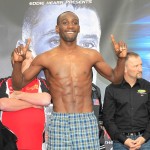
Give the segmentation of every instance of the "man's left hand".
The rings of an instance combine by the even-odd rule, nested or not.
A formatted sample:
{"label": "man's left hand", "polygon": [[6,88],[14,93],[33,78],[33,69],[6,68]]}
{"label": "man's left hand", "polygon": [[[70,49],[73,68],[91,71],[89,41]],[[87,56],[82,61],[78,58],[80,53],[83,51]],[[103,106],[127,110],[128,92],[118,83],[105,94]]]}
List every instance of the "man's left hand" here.
{"label": "man's left hand", "polygon": [[121,41],[117,43],[113,35],[111,35],[111,39],[113,44],[116,55],[120,58],[125,58],[127,55],[127,45],[122,41]]}

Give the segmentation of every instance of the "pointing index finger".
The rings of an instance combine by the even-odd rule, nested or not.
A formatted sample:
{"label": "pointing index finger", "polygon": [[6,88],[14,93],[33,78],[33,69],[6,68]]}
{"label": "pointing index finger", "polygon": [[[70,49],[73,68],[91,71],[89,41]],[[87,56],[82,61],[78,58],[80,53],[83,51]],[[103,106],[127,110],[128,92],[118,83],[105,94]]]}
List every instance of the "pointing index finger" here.
{"label": "pointing index finger", "polygon": [[114,46],[116,43],[115,39],[113,34],[111,34],[111,39]]}
{"label": "pointing index finger", "polygon": [[31,39],[29,38],[27,39],[26,48],[29,48],[30,42],[31,44]]}

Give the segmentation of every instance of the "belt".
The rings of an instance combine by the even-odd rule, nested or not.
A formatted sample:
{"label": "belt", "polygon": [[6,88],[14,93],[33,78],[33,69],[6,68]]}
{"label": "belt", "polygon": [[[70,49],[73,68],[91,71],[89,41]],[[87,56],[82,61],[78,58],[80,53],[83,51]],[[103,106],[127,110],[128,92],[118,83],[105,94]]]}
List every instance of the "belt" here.
{"label": "belt", "polygon": [[130,133],[123,132],[122,134],[126,136],[135,136],[142,135],[144,132],[144,130],[137,132],[128,132]]}

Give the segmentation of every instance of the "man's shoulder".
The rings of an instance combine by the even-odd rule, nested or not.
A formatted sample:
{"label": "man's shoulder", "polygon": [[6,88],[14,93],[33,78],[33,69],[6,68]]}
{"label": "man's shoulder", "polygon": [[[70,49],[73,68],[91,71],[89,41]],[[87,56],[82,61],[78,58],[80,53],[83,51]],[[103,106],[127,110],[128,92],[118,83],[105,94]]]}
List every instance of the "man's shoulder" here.
{"label": "man's shoulder", "polygon": [[121,87],[119,86],[123,83],[117,84],[111,83],[106,87]]}
{"label": "man's shoulder", "polygon": [[84,51],[88,51],[92,53],[99,53],[98,50],[90,48],[88,48],[80,47],[80,49]]}
{"label": "man's shoulder", "polygon": [[85,48],[81,47],[80,49],[80,53],[81,52],[85,54],[88,54],[88,56],[93,57],[95,59],[100,56],[101,56],[101,55],[98,50],[89,48]]}
{"label": "man's shoulder", "polygon": [[7,87],[7,83],[6,85],[7,80],[11,78],[10,75],[9,77],[1,78],[0,81],[0,92],[1,90],[0,94],[0,98],[7,97],[9,96],[6,94]]}
{"label": "man's shoulder", "polygon": [[11,78],[11,76],[6,76],[8,77],[0,78],[0,81],[4,80],[8,80],[6,79]]}
{"label": "man's shoulder", "polygon": [[115,84],[111,83],[105,88],[108,89],[116,89],[121,88],[121,84]]}
{"label": "man's shoulder", "polygon": [[11,76],[7,76],[9,77],[0,78],[0,85],[5,82],[9,79],[11,78]]}
{"label": "man's shoulder", "polygon": [[37,55],[39,57],[47,56],[52,54],[53,53],[58,49],[54,48],[52,49],[51,49],[44,51],[44,52]]}
{"label": "man's shoulder", "polygon": [[139,79],[138,78],[138,82],[142,85],[140,86],[149,86],[150,88],[150,82],[147,80],[143,78]]}
{"label": "man's shoulder", "polygon": [[138,79],[139,82],[150,83],[149,81],[143,78]]}

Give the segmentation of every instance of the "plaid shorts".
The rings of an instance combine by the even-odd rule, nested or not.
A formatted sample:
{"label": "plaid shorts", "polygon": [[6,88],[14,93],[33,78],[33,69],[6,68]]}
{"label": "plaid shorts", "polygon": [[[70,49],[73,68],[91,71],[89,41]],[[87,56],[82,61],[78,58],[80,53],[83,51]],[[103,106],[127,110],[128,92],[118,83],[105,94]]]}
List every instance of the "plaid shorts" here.
{"label": "plaid shorts", "polygon": [[90,113],[83,113],[75,114],[77,113],[71,114],[66,114],[53,112],[51,116],[51,120],[49,124],[49,133],[48,150],[99,150],[99,132],[97,120],[94,114],[94,112]]}

